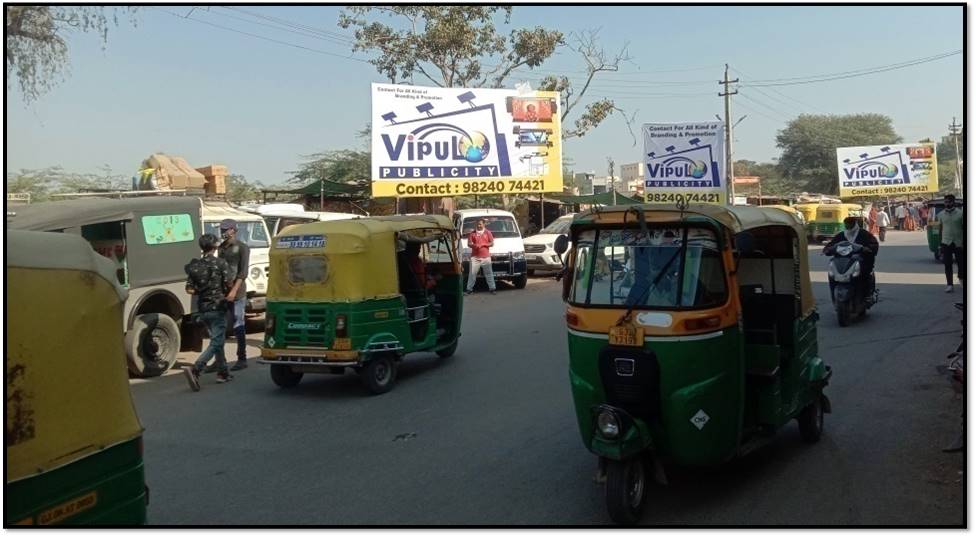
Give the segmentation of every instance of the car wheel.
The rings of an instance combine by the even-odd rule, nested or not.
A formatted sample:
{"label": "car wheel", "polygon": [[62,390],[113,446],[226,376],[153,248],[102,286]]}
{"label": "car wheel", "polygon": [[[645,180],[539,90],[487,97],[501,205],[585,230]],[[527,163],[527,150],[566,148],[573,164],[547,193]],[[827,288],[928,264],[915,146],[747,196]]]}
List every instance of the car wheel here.
{"label": "car wheel", "polygon": [[174,364],[181,344],[181,337],[179,327],[174,319],[167,315],[158,313],[141,314],[135,318],[132,328],[126,333],[125,341],[128,369],[136,377],[152,377],[161,375]]}
{"label": "car wheel", "polygon": [[535,275],[535,270],[533,269],[528,269],[527,272],[527,276],[531,277]]}
{"label": "car wheel", "polygon": [[523,274],[523,275],[517,277],[513,279],[513,283],[516,289],[524,289],[527,284],[527,275]]}

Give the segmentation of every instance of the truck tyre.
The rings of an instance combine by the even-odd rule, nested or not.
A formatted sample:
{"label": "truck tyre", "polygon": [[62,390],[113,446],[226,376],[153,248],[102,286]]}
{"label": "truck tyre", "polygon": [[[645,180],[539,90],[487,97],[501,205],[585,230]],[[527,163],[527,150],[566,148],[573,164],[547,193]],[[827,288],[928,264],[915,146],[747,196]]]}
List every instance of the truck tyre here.
{"label": "truck tyre", "polygon": [[303,373],[293,371],[291,367],[287,365],[273,364],[271,367],[270,372],[272,380],[276,385],[282,388],[291,388],[297,386],[303,377]]}
{"label": "truck tyre", "polygon": [[523,275],[517,276],[514,280],[513,278],[513,283],[516,289],[525,289],[527,282],[527,277],[524,273]]}
{"label": "truck tyre", "polygon": [[171,367],[175,362],[177,354],[181,346],[181,337],[179,327],[174,319],[167,315],[159,313],[149,313],[136,316],[132,328],[126,333],[125,340],[128,368],[134,376],[143,378],[159,376]]}

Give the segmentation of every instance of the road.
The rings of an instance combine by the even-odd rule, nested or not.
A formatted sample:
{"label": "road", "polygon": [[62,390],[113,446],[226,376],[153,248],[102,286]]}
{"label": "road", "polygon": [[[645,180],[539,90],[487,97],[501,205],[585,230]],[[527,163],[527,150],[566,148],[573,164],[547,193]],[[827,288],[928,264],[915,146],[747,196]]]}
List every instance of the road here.
{"label": "road", "polygon": [[[556,282],[538,277],[525,290],[501,289],[494,297],[482,292],[466,298],[463,335],[458,353],[447,361],[425,354],[408,357],[400,367],[397,388],[383,396],[368,396],[356,376],[307,375],[297,388],[283,391],[272,384],[267,368],[253,363],[230,384],[218,385],[207,375],[201,392],[192,393],[179,373],[131,384],[145,432],[146,475],[152,493],[148,519],[152,524],[505,525],[596,525],[608,523],[601,487],[593,481],[597,460],[583,446],[576,428],[567,374],[563,307]],[[864,321],[846,329],[837,327],[824,280],[825,259],[811,250],[814,288],[821,316],[819,331],[821,354],[835,372],[827,391],[833,406],[821,443],[802,444],[795,424],[782,429],[772,444],[742,459],[712,470],[669,469],[670,485],[651,489],[643,525],[931,525],[964,523],[964,455],[940,452],[957,434],[962,401],[937,369],[960,340],[959,313],[951,306],[963,293],[944,294],[944,276],[924,245],[924,234],[891,232],[878,259],[881,300]],[[249,335],[251,357],[258,353],[260,333]]]}

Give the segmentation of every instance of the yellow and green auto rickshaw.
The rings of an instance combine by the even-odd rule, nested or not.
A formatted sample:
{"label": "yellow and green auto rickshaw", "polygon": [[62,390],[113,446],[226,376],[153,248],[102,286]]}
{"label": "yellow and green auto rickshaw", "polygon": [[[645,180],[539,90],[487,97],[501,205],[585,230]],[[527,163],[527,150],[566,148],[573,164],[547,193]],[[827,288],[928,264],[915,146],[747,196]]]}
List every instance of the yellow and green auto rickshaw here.
{"label": "yellow and green auto rickshaw", "polygon": [[831,204],[822,204],[818,206],[813,233],[813,240],[819,242],[831,238],[844,229],[844,219],[850,216],[864,217],[862,205],[851,203],[833,203]]}
{"label": "yellow and green auto rickshaw", "polygon": [[[942,262],[941,239],[941,222],[937,219],[937,215],[945,208],[945,202],[944,198],[939,198],[926,201],[926,205],[928,208],[928,216],[926,224],[926,231],[928,247],[933,254],[936,261]],[[956,206],[963,206],[963,200],[957,197],[955,201]]]}
{"label": "yellow and green auto rickshaw", "polygon": [[816,225],[815,220],[816,220],[817,210],[821,203],[801,203],[794,205],[792,207],[802,214],[804,219],[807,236],[809,239],[813,236]]}
{"label": "yellow and green auto rickshaw", "polygon": [[818,354],[815,303],[811,288],[804,229],[791,214],[771,207],[691,205],[683,210],[638,206],[597,209],[575,217],[568,237],[557,241],[557,252],[572,244],[563,281],[563,295],[567,303],[569,373],[578,426],[585,446],[599,457],[606,479],[606,504],[613,521],[629,525],[641,519],[649,469],[662,481],[665,465],[711,466],[745,454],[771,440],[777,430],[796,418],[803,440],[816,443],[823,431],[823,414],[831,409],[823,392],[831,373]]}
{"label": "yellow and green auto rickshaw", "polygon": [[269,284],[265,339],[260,363],[269,364],[272,381],[280,387],[297,386],[304,373],[343,373],[348,367],[358,371],[367,388],[376,395],[392,389],[396,376],[396,363],[408,353],[434,352],[443,359],[452,355],[457,348],[462,316],[462,272],[455,249],[456,231],[446,216],[391,216],[291,225],[274,238],[270,258],[272,276]]}
{"label": "yellow and green auto rickshaw", "polygon": [[87,241],[78,235],[8,230],[6,234],[6,323],[6,470],[4,525],[144,525],[148,498],[143,469],[142,429],[130,395],[123,335],[119,330],[126,293],[117,281],[114,264],[94,251]]}

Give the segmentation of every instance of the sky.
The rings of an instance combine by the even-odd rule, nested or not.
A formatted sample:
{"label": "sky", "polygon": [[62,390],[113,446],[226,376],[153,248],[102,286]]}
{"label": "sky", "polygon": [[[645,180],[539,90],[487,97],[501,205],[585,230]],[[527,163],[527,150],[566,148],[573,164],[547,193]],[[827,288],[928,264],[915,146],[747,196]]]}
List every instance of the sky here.
{"label": "sky", "polygon": [[[34,103],[26,105],[14,83],[6,97],[6,172],[60,165],[71,172],[97,172],[107,164],[115,173],[132,174],[153,151],[183,156],[196,167],[216,162],[265,185],[282,183],[308,154],[363,146],[354,135],[370,121],[370,82],[388,82],[366,61],[370,56],[350,51],[351,31],[337,27],[339,6],[245,6],[247,13],[224,7],[165,6],[140,8],[135,27],[126,22],[110,30],[106,46],[95,34],[72,34],[68,39],[71,67],[66,80]],[[735,129],[734,158],[766,162],[779,157],[775,134],[800,113],[882,113],[892,118],[897,133],[908,141],[944,136],[954,115],[962,122],[964,65],[961,54],[907,68],[830,82],[758,88],[744,87],[748,80],[779,79],[837,73],[902,62],[963,49],[963,8],[958,6],[515,6],[509,28],[544,26],[566,34],[598,28],[602,46],[611,53],[627,45],[630,58],[617,72],[599,76],[583,102],[611,96],[619,107],[635,115],[637,146],[620,116],[612,117],[584,137],[565,141],[563,154],[575,163],[575,170],[606,174],[608,156],[619,164],[638,161],[642,154],[639,123],[713,120],[724,112],[719,83],[726,63],[743,84],[732,100],[733,121],[746,116]],[[509,80],[508,87],[552,73],[579,76],[585,65],[576,53],[564,47],[536,71],[523,70]],[[316,29],[315,38],[279,27],[260,16],[284,19]]]}

